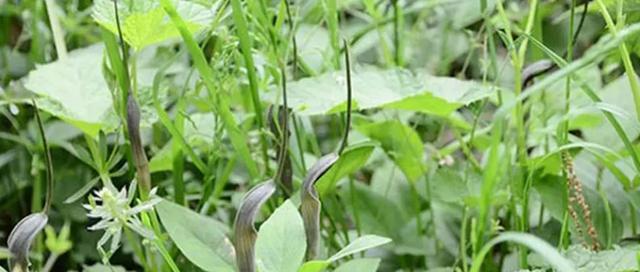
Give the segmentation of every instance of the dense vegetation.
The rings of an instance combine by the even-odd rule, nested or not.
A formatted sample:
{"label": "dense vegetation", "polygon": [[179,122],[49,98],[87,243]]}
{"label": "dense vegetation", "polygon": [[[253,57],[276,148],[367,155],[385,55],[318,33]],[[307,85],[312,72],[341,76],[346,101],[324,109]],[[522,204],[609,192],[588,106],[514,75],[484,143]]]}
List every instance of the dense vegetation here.
{"label": "dense vegetation", "polygon": [[640,0],[177,0],[0,0],[0,261],[0,271],[235,271],[288,272],[341,271],[638,271],[640,256],[638,220],[640,202],[640,84],[636,71],[640,65]]}

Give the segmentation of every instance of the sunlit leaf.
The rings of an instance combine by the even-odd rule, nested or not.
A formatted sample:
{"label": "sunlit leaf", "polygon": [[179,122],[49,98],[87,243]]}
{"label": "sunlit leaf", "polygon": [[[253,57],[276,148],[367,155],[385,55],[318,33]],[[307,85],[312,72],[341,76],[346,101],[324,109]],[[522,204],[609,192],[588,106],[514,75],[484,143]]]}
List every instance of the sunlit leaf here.
{"label": "sunlit leaf", "polygon": [[[135,49],[139,50],[149,45],[161,42],[170,39],[180,37],[180,33],[169,20],[157,1],[143,0],[136,0],[134,1],[122,1],[118,7],[120,20],[122,27],[122,34],[125,40]],[[194,33],[202,29],[210,23],[214,16],[215,11],[198,4],[189,1],[179,0],[174,0],[174,4],[178,12],[182,17],[187,19],[187,26],[190,32]],[[114,6],[112,0],[98,0],[94,2],[93,17],[99,24],[116,34],[118,33],[117,28]]]}

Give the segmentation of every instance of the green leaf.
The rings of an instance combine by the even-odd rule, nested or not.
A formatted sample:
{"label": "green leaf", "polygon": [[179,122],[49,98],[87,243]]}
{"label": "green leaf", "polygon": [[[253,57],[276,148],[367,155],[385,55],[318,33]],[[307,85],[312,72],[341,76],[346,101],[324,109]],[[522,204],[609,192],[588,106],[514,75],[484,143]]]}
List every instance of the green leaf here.
{"label": "green leaf", "polygon": [[67,58],[43,65],[38,65],[34,71],[30,72],[25,83],[26,88],[41,96],[37,101],[40,108],[79,128],[84,132],[95,137],[101,128],[113,129],[117,124],[117,119],[113,110],[113,103],[111,94],[101,72],[102,55],[103,47],[100,43],[88,47],[72,51]]}
{"label": "green leaf", "polygon": [[588,250],[581,246],[571,246],[564,255],[578,267],[578,272],[605,271],[638,271],[638,266],[637,257],[638,247],[630,248],[621,248],[616,246],[611,250],[607,250],[596,252]]}
{"label": "green leaf", "polygon": [[324,195],[334,189],[338,180],[356,171],[363,166],[368,160],[375,147],[372,143],[364,143],[348,147],[340,156],[338,160],[316,183],[316,190],[320,195]]}
{"label": "green leaf", "polygon": [[531,234],[514,232],[505,232],[500,234],[485,244],[473,261],[473,264],[470,270],[472,272],[478,272],[482,266],[483,261],[493,246],[503,242],[512,242],[523,245],[537,253],[549,264],[557,271],[562,272],[572,272],[576,271],[574,265],[565,258],[552,246],[543,240]]}
{"label": "green leaf", "polygon": [[415,182],[426,172],[426,166],[423,162],[423,146],[419,136],[412,128],[396,120],[391,120],[382,122],[360,125],[356,125],[356,129],[370,138],[379,142],[386,153],[398,166],[403,172],[410,182]]}
{"label": "green leaf", "polygon": [[157,152],[152,157],[149,162],[149,169],[151,173],[155,172],[166,171],[173,169],[173,160],[172,143],[171,141],[166,144]]}
{"label": "green leaf", "polygon": [[373,234],[380,235],[392,238],[395,243],[401,243],[402,237],[400,230],[409,222],[407,213],[391,200],[384,196],[373,191],[367,186],[360,183],[354,183],[353,192],[344,189],[341,193],[345,203],[352,205],[350,208],[359,214],[360,221],[363,232]]}
{"label": "green leaf", "polygon": [[[123,1],[118,7],[123,37],[134,49],[139,50],[149,45],[159,43],[166,40],[180,37],[180,34],[175,26],[168,20],[163,10],[159,5],[157,1],[145,0]],[[182,18],[187,18],[186,27],[191,33],[195,33],[201,30],[211,22],[216,12],[198,4],[188,1],[178,0],[174,0],[174,4],[178,12]],[[93,17],[97,23],[101,25],[113,33],[118,34],[113,2],[112,0],[98,0],[94,2]]]}
{"label": "green leaf", "polygon": [[[635,113],[635,105],[633,99],[629,99],[629,93],[631,93],[631,87],[628,79],[626,75],[622,75],[617,79],[607,85],[597,93],[606,104],[599,103],[598,106],[604,107],[608,104],[615,105],[615,115],[630,139],[634,139],[640,135],[640,129],[638,126],[638,120]],[[609,122],[603,122],[596,126],[584,128],[583,132],[586,140],[592,142],[607,146],[613,149],[617,149],[625,147],[612,127]],[[602,109],[594,109],[595,113]],[[607,111],[612,112],[608,108]]]}
{"label": "green leaf", "polygon": [[338,268],[333,271],[335,272],[373,272],[377,271],[381,259],[373,258],[361,258],[359,259],[354,259],[342,264]]}
{"label": "green leaf", "polygon": [[329,262],[333,262],[347,256],[363,251],[386,244],[391,242],[391,239],[375,235],[366,235],[359,237],[355,240],[328,259]]}
{"label": "green leaf", "polygon": [[[100,130],[110,132],[116,129],[119,125],[119,120],[114,110],[112,94],[101,71],[104,48],[103,44],[96,44],[72,51],[67,57],[48,64],[38,65],[35,70],[30,72],[25,82],[25,87],[40,96],[37,100],[39,108],[75,126],[92,137],[97,137]],[[141,102],[142,124],[148,126],[158,119],[150,104],[150,80],[145,76],[154,72],[156,68],[144,67],[153,56],[148,56],[147,59],[140,59],[138,65],[138,97]],[[161,100],[166,100],[166,92],[163,92]]]}
{"label": "green leaf", "polygon": [[225,225],[213,219],[205,217],[189,209],[166,200],[164,200],[155,206],[163,226],[178,248],[187,259],[200,268],[206,271],[235,271],[234,264],[234,250],[230,240],[224,235],[227,231]]}
{"label": "green leaf", "polygon": [[306,248],[306,242],[304,228],[302,219],[296,207],[291,201],[287,200],[279,207],[274,212],[262,225],[260,228],[256,242],[256,258],[259,271],[264,272],[295,272],[300,266],[304,259]]}
{"label": "green leaf", "polygon": [[[445,116],[464,105],[490,95],[491,89],[471,81],[464,81],[453,78],[426,75],[416,76],[405,70],[380,70],[365,68],[352,74],[353,102],[360,109],[366,109],[380,107],[416,111]],[[314,115],[335,112],[341,109],[346,100],[346,80],[342,71],[337,71],[288,83],[289,93],[288,102],[297,114],[306,115]]]}
{"label": "green leaf", "polygon": [[322,260],[314,260],[306,262],[299,268],[298,272],[319,272],[323,271],[328,267],[330,263],[328,261]]}
{"label": "green leaf", "polygon": [[565,179],[559,176],[546,175],[546,176],[534,180],[533,186],[540,196],[541,200],[545,207],[549,212],[551,216],[560,222],[562,222],[567,203],[567,188]]}

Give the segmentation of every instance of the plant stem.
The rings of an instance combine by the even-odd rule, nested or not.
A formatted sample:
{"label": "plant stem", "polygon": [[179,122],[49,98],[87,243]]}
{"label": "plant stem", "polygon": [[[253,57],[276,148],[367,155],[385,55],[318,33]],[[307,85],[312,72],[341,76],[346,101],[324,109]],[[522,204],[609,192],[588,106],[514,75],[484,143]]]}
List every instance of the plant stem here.
{"label": "plant stem", "polygon": [[[618,47],[619,54],[622,59],[625,70],[630,84],[633,97],[635,104],[637,118],[640,119],[640,82],[638,81],[638,77],[633,66],[628,49],[625,42],[622,42]],[[614,37],[618,35],[618,30],[611,16],[608,11],[606,6],[603,0],[596,0],[596,2],[599,6],[600,11],[602,14],[609,30]]]}
{"label": "plant stem", "polygon": [[[231,0],[233,17],[236,27],[237,34],[240,41],[240,46],[244,60],[250,87],[250,91],[254,109],[256,122],[259,129],[263,129],[264,125],[262,108],[258,90],[258,79],[255,68],[252,52],[252,40],[250,39],[249,32],[244,14],[244,11],[239,0]],[[264,162],[265,168],[268,171],[269,160],[267,150],[267,142],[265,134],[260,132],[260,137],[262,153],[262,157]]]}
{"label": "plant stem", "polygon": [[334,69],[340,69],[340,57],[339,34],[339,26],[337,4],[337,0],[323,0],[325,7],[325,18],[327,25],[329,29],[330,39],[330,43],[333,53],[332,51]]}
{"label": "plant stem", "polygon": [[404,66],[404,47],[403,42],[404,36],[403,38],[404,24],[404,16],[402,8],[398,3],[398,0],[392,0],[393,7],[394,11],[394,35],[395,57],[395,64],[400,67]]}
{"label": "plant stem", "polygon": [[59,22],[59,20],[55,13],[56,5],[54,0],[45,0],[46,7],[50,23],[54,41],[57,54],[59,59],[63,59],[67,57],[67,50],[66,45],[64,41],[64,34]]}

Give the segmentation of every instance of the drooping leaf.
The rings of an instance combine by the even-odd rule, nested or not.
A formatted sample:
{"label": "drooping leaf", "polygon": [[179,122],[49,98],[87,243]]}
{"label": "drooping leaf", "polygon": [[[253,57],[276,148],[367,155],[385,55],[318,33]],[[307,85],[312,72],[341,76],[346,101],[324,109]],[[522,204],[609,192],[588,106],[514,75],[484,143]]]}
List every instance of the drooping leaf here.
{"label": "drooping leaf", "polygon": [[423,162],[423,146],[419,136],[412,128],[396,120],[383,121],[385,122],[356,125],[357,130],[370,138],[379,142],[386,153],[398,166],[407,177],[410,182],[414,182],[424,174],[426,170],[426,166]]}
{"label": "drooping leaf", "polygon": [[256,242],[256,258],[259,271],[264,272],[295,272],[299,268],[303,261],[306,249],[306,244],[305,233],[302,219],[294,204],[290,201],[286,201],[261,225]]}
{"label": "drooping leaf", "polygon": [[361,258],[359,259],[355,259],[344,263],[334,270],[334,272],[373,272],[377,271],[381,259],[371,258]]}
{"label": "drooping leaf", "polygon": [[[122,34],[124,38],[134,49],[139,50],[149,45],[157,43],[174,38],[178,38],[180,34],[174,25],[166,18],[167,16],[157,1],[145,0],[136,0],[134,1],[122,1],[118,8],[120,20],[122,27]],[[187,19],[187,26],[190,32],[194,33],[202,29],[209,24],[214,17],[215,11],[194,2],[181,0],[174,0],[174,4],[181,17]],[[92,15],[96,22],[117,35],[117,30],[116,19],[113,1],[109,0],[98,0],[95,1]]]}
{"label": "drooping leaf", "polygon": [[[438,77],[427,75],[416,76],[405,70],[379,70],[365,68],[352,74],[353,102],[360,109],[366,109],[380,107],[416,111],[443,116],[446,116],[462,106],[482,98],[490,94],[491,89],[483,86],[475,82],[459,80],[454,78]],[[339,111],[346,100],[343,93],[346,88],[346,79],[342,70],[310,78],[305,78],[298,81],[288,83],[289,93],[289,104],[297,114],[308,115],[315,115]]]}
{"label": "drooping leaf", "polygon": [[333,190],[338,180],[356,171],[364,165],[368,160],[375,147],[372,143],[364,143],[362,144],[352,145],[346,149],[332,167],[325,173],[324,173],[316,183],[316,188],[319,195],[323,195]]}
{"label": "drooping leaf", "polygon": [[576,271],[574,265],[564,257],[552,246],[543,240],[531,234],[515,232],[505,232],[500,234],[485,244],[478,255],[474,258],[472,266],[470,270],[472,272],[479,272],[486,255],[490,252],[491,248],[500,243],[505,242],[511,242],[523,245],[527,247],[531,250],[539,254],[544,260],[547,263],[557,271],[562,272],[572,272]]}
{"label": "drooping leaf", "polygon": [[391,239],[375,235],[366,235],[359,237],[348,245],[332,256],[328,260],[331,262],[333,262],[347,256],[370,249],[376,247],[386,244],[391,242]]}
{"label": "drooping leaf", "polygon": [[223,224],[213,219],[205,217],[189,209],[166,200],[162,200],[156,207],[157,212],[164,227],[171,238],[186,258],[200,268],[206,271],[235,271],[234,264],[234,250],[230,240],[224,235],[228,231]]}

